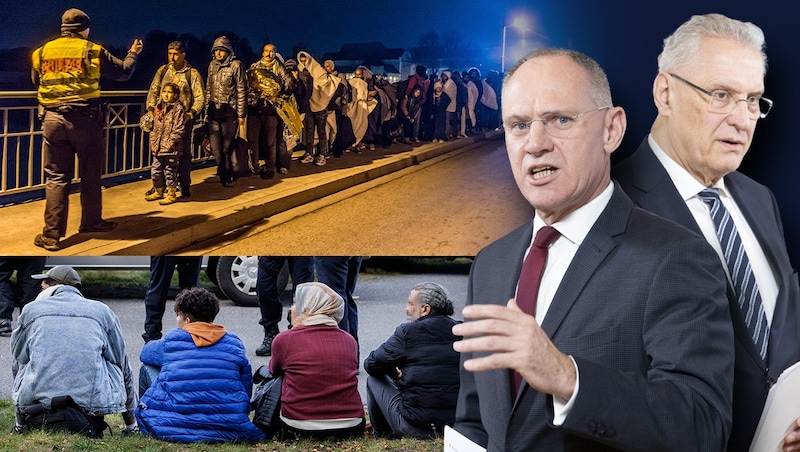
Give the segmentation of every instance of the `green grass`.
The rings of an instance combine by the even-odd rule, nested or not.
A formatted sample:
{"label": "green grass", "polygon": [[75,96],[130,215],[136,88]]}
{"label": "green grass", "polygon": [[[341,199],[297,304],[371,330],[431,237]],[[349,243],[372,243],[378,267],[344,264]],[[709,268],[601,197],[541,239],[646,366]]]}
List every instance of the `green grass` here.
{"label": "green grass", "polygon": [[[83,286],[94,285],[133,285],[147,287],[149,283],[150,272],[146,270],[81,270],[80,273]],[[204,286],[213,285],[206,275],[205,271],[201,271],[200,276],[200,284]],[[178,273],[173,271],[172,285],[178,286]]]}
{"label": "green grass", "polygon": [[323,452],[332,451],[373,452],[384,451],[429,452],[444,450],[442,439],[424,441],[408,439],[398,440],[390,440],[366,438],[343,441],[313,441],[281,442],[269,440],[250,445],[236,444],[183,444],[166,442],[138,435],[123,437],[119,434],[123,419],[118,415],[107,416],[106,420],[114,431],[110,435],[107,429],[103,439],[88,439],[79,435],[36,431],[21,435],[14,435],[7,433],[11,431],[14,421],[13,406],[11,400],[0,400],[0,451],[82,451],[159,452],[208,451],[231,452],[258,451],[272,452],[287,451],[306,451]]}

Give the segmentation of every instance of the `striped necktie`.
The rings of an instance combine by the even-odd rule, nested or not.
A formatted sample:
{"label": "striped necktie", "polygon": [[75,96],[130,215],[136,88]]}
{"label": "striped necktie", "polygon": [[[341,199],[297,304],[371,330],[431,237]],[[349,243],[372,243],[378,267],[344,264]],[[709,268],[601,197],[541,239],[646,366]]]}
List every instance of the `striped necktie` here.
{"label": "striped necktie", "polygon": [[750,262],[746,253],[740,236],[729,212],[722,203],[717,188],[709,188],[702,191],[698,194],[708,207],[716,230],[738,302],[741,314],[750,333],[752,339],[762,359],[766,359],[769,331],[763,306],[757,283]]}

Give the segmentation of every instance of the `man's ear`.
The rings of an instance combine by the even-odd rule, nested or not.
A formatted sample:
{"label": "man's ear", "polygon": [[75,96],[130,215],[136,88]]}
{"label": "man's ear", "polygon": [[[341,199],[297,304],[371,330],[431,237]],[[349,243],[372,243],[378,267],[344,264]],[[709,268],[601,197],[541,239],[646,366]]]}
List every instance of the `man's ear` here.
{"label": "man's ear", "polygon": [[620,145],[626,131],[627,123],[626,113],[622,107],[611,107],[606,113],[604,134],[603,138],[605,151],[609,154],[613,153]]}
{"label": "man's ear", "polygon": [[653,99],[658,111],[658,114],[662,116],[670,116],[671,112],[671,101],[672,87],[674,86],[670,77],[667,73],[660,72],[656,77],[653,83]]}

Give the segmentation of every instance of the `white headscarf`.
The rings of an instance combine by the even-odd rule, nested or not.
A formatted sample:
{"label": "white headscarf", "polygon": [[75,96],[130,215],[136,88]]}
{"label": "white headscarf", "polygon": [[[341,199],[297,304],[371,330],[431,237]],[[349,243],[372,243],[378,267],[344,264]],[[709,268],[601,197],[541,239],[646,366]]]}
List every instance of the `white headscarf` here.
{"label": "white headscarf", "polygon": [[344,314],[344,303],[343,298],[325,284],[317,282],[301,283],[297,286],[295,294],[295,301],[299,309],[296,315],[302,318],[302,323],[304,326],[315,325],[322,325],[337,326],[342,319]]}

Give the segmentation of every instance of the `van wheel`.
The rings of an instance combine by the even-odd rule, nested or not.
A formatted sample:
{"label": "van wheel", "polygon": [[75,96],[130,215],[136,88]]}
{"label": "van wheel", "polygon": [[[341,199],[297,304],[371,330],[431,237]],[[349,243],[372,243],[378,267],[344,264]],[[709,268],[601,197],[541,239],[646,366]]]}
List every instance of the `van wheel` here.
{"label": "van wheel", "polygon": [[237,305],[241,306],[254,307],[258,306],[258,302],[256,294],[256,290],[258,266],[258,256],[221,256],[218,261],[214,273],[216,277],[216,282],[223,294]]}

